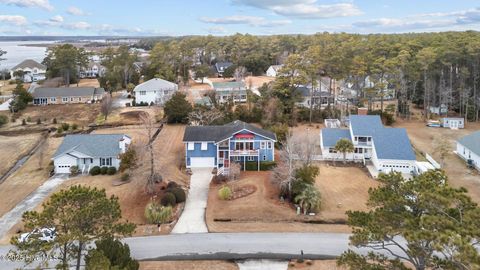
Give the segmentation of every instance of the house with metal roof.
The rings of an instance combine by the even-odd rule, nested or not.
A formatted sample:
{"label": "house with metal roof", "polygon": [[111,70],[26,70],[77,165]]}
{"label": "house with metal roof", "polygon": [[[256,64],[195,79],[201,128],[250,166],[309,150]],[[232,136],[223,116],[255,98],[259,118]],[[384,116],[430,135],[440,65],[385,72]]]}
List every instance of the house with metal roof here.
{"label": "house with metal roof", "polygon": [[480,171],[480,131],[477,131],[469,135],[463,137],[458,140],[456,144],[456,154],[466,161],[468,165],[475,168]]}
{"label": "house with metal roof", "polygon": [[120,154],[125,153],[131,143],[131,139],[129,136],[122,134],[83,134],[79,135],[67,135],[57,150],[52,159],[53,160],[55,173],[60,174],[69,174],[71,166],[77,166],[82,173],[88,173],[90,169],[96,166],[103,167],[114,167],[118,169],[120,165]]}
{"label": "house with metal roof", "polygon": [[348,129],[330,128],[321,129],[320,140],[323,158],[327,160],[339,160],[343,159],[343,154],[336,151],[335,146],[339,139],[347,139],[351,141],[355,147],[354,152],[347,154],[347,159],[371,164],[375,171],[387,173],[391,171],[395,171],[407,174],[417,173],[416,162],[416,157],[408,136],[406,130],[402,128],[388,128],[384,127],[379,116],[373,115],[353,115],[349,117],[349,124]]}
{"label": "house with metal roof", "polygon": [[136,86],[133,91],[135,95],[135,100],[137,104],[141,103],[162,105],[169,100],[178,89],[178,85],[174,83],[158,78],[154,78]]}
{"label": "house with metal roof", "polygon": [[[23,61],[11,69],[10,73],[12,80],[19,79],[23,80],[23,82],[28,83],[40,81],[46,79],[46,73],[47,67],[44,65],[32,59],[28,59]],[[22,77],[16,76],[20,70],[23,74]]]}
{"label": "house with metal roof", "polygon": [[241,121],[235,121],[222,126],[190,126],[186,128],[184,135],[183,141],[185,145],[185,159],[187,168],[218,168],[218,174],[228,174],[231,162],[238,162],[245,169],[247,163],[256,163],[259,169],[261,163],[275,160],[274,156],[275,152],[274,145],[277,139],[274,133]]}
{"label": "house with metal roof", "polygon": [[103,88],[83,87],[62,87],[54,88],[38,87],[33,90],[33,104],[36,105],[68,104],[89,103],[94,103],[101,100],[105,94],[105,90]]}
{"label": "house with metal roof", "polygon": [[242,103],[247,102],[247,89],[245,83],[242,81],[239,82],[235,81],[228,82],[214,82],[210,84],[214,90],[216,95],[216,99],[218,103],[225,103],[231,101],[235,103]]}

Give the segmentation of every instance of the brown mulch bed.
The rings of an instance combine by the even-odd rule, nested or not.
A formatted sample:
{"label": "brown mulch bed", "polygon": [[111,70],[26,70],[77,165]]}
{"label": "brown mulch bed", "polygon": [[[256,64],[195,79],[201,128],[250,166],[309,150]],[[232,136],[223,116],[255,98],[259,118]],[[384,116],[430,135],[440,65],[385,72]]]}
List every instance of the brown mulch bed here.
{"label": "brown mulch bed", "polygon": [[257,190],[256,186],[252,185],[247,185],[237,188],[235,188],[231,199],[229,200],[234,200],[248,196],[252,194]]}

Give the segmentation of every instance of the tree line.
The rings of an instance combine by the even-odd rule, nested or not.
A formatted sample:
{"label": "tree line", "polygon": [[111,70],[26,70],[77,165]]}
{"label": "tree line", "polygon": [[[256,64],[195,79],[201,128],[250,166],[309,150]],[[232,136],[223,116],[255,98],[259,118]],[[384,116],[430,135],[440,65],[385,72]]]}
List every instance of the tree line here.
{"label": "tree line", "polygon": [[323,33],[312,35],[294,35],[258,36],[238,34],[224,37],[204,36],[186,37],[163,40],[144,39],[135,46],[151,50],[150,64],[145,67],[144,74],[147,78],[158,77],[172,81],[187,80],[189,68],[202,65],[210,66],[219,61],[232,61],[235,65],[244,67],[254,75],[262,75],[269,66],[274,64],[297,63],[295,70],[303,75],[303,83],[314,82],[322,76],[327,76],[333,80],[342,80],[358,93],[358,98],[370,104],[372,100],[380,100],[383,108],[383,100],[386,94],[383,90],[387,87],[396,89],[395,96],[399,101],[397,115],[408,117],[412,104],[424,109],[424,117],[428,118],[430,106],[447,105],[450,109],[472,121],[478,121],[480,106],[479,92],[480,34],[474,31],[460,32],[394,34],[374,34],[366,35],[341,33],[337,34]]}

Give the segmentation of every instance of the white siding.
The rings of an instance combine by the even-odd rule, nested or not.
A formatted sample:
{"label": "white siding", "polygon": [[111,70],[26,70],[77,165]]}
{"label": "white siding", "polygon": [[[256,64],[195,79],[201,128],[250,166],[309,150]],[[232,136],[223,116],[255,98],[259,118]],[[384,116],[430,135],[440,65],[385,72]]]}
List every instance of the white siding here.
{"label": "white siding", "polygon": [[457,142],[457,150],[456,148],[457,155],[458,155],[466,161],[470,159],[471,160],[472,160],[475,167],[480,171],[480,156],[477,155],[470,150],[468,148]]}

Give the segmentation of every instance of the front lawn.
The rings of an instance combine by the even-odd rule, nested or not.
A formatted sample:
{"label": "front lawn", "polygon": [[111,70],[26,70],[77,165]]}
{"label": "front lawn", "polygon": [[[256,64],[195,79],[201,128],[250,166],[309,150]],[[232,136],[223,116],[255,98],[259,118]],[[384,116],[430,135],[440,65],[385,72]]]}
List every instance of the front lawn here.
{"label": "front lawn", "polygon": [[377,186],[377,182],[371,179],[363,169],[354,167],[336,167],[320,165],[320,174],[316,180],[316,186],[320,190],[322,198],[322,206],[319,212],[314,216],[297,215],[296,210],[290,203],[281,201],[278,197],[279,189],[271,183],[270,178],[271,172],[242,172],[241,180],[228,184],[235,190],[247,186],[253,186],[257,189],[253,194],[233,200],[225,201],[219,200],[218,191],[222,186],[212,183],[210,189],[206,216],[209,232],[231,232],[240,231],[263,232],[267,231],[280,232],[303,232],[307,231],[330,232],[350,232],[348,226],[344,225],[346,219],[345,210],[367,210],[366,202],[368,197],[368,188]]}

